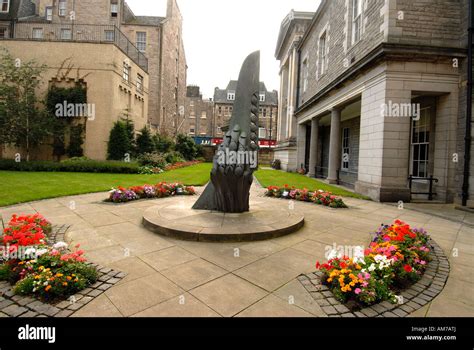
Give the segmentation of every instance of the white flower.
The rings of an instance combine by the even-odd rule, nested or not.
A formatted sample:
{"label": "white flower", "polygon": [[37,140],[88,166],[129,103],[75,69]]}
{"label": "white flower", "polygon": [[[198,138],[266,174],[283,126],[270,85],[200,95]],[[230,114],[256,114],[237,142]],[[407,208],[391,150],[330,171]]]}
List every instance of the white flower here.
{"label": "white flower", "polygon": [[375,263],[374,265],[373,263],[369,266],[368,271],[371,272],[375,271],[376,268]]}
{"label": "white flower", "polygon": [[40,249],[36,251],[36,256],[39,257],[47,253],[48,253],[48,249]]}
{"label": "white flower", "polygon": [[57,243],[53,245],[53,249],[59,250],[66,249],[68,248],[68,244],[64,242],[57,242]]}

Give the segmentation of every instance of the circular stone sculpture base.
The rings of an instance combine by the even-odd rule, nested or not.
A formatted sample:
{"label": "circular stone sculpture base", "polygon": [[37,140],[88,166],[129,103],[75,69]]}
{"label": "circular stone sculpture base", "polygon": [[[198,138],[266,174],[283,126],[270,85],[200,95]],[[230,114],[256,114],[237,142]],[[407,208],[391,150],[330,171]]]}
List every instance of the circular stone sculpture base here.
{"label": "circular stone sculpture base", "polygon": [[261,197],[254,203],[250,202],[251,212],[236,214],[228,214],[210,211],[191,209],[196,197],[177,197],[163,205],[152,207],[145,211],[143,218],[143,225],[151,231],[166,236],[186,240],[208,242],[237,242],[262,240],[280,237],[298,231],[304,224],[304,216],[294,211],[272,207],[272,201]]}

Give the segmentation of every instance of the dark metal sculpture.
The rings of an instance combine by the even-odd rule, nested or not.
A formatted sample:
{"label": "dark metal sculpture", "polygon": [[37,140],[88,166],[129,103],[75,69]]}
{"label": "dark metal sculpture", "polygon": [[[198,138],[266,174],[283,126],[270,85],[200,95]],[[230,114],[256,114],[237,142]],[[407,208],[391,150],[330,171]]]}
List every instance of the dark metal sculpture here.
{"label": "dark metal sculpture", "polygon": [[239,76],[232,115],[229,126],[229,130],[225,135],[223,143],[219,146],[215,156],[211,173],[211,181],[192,209],[210,210],[228,213],[240,213],[249,211],[249,202],[250,190],[253,180],[253,172],[258,168],[258,129],[260,52],[258,51],[248,56],[244,62]]}

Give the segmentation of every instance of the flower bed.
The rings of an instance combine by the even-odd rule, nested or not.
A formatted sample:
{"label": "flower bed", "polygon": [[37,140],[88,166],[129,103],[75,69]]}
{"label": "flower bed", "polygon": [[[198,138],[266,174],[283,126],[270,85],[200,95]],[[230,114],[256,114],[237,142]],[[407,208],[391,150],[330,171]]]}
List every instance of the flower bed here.
{"label": "flower bed", "polygon": [[191,186],[185,186],[179,183],[171,184],[163,182],[156,185],[150,185],[138,186],[127,188],[119,187],[110,191],[110,197],[105,201],[116,203],[124,203],[141,199],[162,198],[179,195],[195,195],[195,189]]}
{"label": "flower bed", "polygon": [[0,281],[8,281],[13,287],[14,293],[20,295],[35,296],[43,300],[51,301],[72,295],[95,283],[98,277],[97,270],[86,263],[86,259],[83,256],[84,252],[77,245],[73,251],[69,251],[67,243],[59,242],[52,246],[48,245],[48,238],[47,234],[51,233],[51,224],[39,214],[18,216],[14,215],[0,237],[2,264],[0,264]]}
{"label": "flower bed", "polygon": [[322,284],[327,286],[337,300],[345,304],[348,308],[353,310],[372,305],[384,301],[389,301],[393,303],[400,303],[400,298],[397,294],[421,279],[430,259],[428,245],[429,237],[423,229],[416,229],[397,219],[394,224],[381,226],[367,249],[354,257],[340,256],[334,251],[330,253],[329,261],[323,264],[317,263],[315,267],[322,272]]}
{"label": "flower bed", "polygon": [[195,165],[202,163],[202,161],[196,160],[192,161],[182,162],[171,164],[165,167],[164,171],[169,171],[178,169]]}
{"label": "flower bed", "polygon": [[320,190],[311,192],[306,189],[301,190],[294,187],[289,187],[287,184],[283,187],[271,186],[267,188],[265,196],[270,197],[287,199],[314,203],[320,205],[327,206],[333,208],[347,208],[346,204],[345,204],[341,198],[335,196],[331,193]]}

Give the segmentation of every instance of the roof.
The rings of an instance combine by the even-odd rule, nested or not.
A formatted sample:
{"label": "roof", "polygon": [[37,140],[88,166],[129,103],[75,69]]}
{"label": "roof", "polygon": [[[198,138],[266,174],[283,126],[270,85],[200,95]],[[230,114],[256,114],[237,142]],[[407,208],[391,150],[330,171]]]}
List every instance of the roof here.
{"label": "roof", "polygon": [[311,21],[315,14],[314,12],[302,12],[291,10],[289,14],[284,18],[281,25],[275,53],[275,57],[280,57],[280,52],[289,33],[290,33],[293,26],[296,21],[300,20],[307,21]]}
{"label": "roof", "polygon": [[[237,80],[231,80],[225,89],[220,89],[216,87],[214,94],[214,103],[226,103],[233,104],[233,101],[227,99],[228,92],[235,92],[237,88]],[[264,83],[265,82],[260,82],[259,89],[260,93],[265,93],[265,101],[262,105],[278,105],[278,93],[276,90],[272,91],[268,91]]]}
{"label": "roof", "polygon": [[10,4],[9,13],[0,13],[0,20],[14,20],[20,18],[31,16],[35,14],[35,6],[32,0],[11,0]]}
{"label": "roof", "polygon": [[162,22],[166,19],[166,17],[150,16],[135,16],[131,19],[126,21],[125,24],[138,25],[156,26],[160,26]]}

